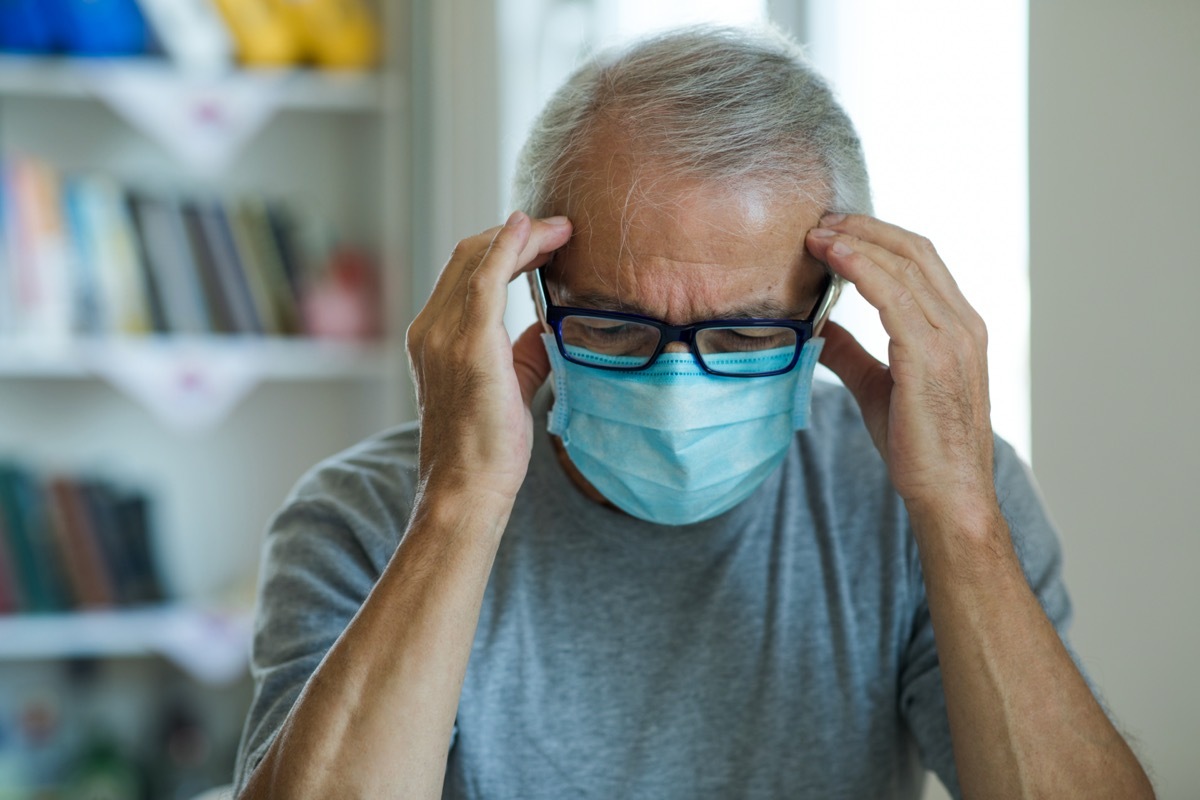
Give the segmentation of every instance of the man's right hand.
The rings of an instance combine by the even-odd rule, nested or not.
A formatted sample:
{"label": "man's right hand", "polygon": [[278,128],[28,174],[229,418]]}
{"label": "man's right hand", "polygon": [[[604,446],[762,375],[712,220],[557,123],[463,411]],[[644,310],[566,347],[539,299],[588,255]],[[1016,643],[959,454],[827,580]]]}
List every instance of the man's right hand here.
{"label": "man's right hand", "polygon": [[534,221],[518,210],[503,225],[458,242],[428,301],[407,331],[407,345],[421,422],[419,465],[421,492],[441,491],[495,494],[509,500],[515,497],[527,472],[533,437],[531,398],[550,371],[540,339],[540,324],[532,325],[512,344],[503,323],[508,284],[517,276],[543,265],[571,236],[571,224],[564,216]]}

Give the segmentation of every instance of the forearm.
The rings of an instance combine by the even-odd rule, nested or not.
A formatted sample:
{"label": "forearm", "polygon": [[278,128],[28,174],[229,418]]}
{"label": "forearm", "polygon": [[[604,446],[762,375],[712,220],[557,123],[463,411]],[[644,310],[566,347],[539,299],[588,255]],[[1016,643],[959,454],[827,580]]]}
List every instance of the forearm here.
{"label": "forearm", "polygon": [[486,584],[511,504],[494,497],[455,495],[423,495],[401,544],[362,607],[312,675],[264,759],[248,783],[242,798],[372,797],[440,798],[449,741]]}
{"label": "forearm", "polygon": [[997,508],[972,520],[971,515],[915,512],[912,518],[920,550],[929,606],[935,634],[960,785],[966,798],[1076,797],[1153,798],[1152,788],[1138,761],[1097,702],[1024,577],[1004,519]]}

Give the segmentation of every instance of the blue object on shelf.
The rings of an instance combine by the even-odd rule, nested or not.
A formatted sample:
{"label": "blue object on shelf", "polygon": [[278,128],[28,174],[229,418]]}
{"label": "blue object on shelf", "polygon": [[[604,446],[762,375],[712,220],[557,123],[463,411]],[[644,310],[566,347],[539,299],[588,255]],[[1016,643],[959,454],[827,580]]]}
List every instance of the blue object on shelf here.
{"label": "blue object on shelf", "polygon": [[54,32],[47,12],[49,4],[38,0],[0,0],[0,51],[24,53],[46,53],[54,47]]}
{"label": "blue object on shelf", "polygon": [[43,6],[51,14],[56,43],[69,54],[80,56],[116,56],[146,53],[148,41],[148,27],[135,0],[41,0]]}

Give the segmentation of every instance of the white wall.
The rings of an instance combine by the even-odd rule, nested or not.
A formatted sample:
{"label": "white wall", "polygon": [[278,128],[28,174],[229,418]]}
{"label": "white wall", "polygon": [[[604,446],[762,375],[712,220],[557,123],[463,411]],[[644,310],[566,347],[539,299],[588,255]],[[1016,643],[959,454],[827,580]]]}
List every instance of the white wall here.
{"label": "white wall", "polygon": [[1200,300],[1200,199],[1200,4],[1192,0],[1152,0],[1139,4],[1105,0],[1064,0],[1031,4],[1030,85],[1032,360],[1034,467],[1065,542],[1067,581],[1078,611],[1072,639],[1124,729],[1132,734],[1163,799],[1200,798],[1200,621],[1200,535],[1200,429],[1196,417]]}

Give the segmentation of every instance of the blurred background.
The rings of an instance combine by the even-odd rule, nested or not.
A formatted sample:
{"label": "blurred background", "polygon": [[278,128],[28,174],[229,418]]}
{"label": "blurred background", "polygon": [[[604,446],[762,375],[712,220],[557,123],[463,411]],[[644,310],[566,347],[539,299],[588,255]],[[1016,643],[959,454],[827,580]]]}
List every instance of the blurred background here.
{"label": "blurred background", "polygon": [[[1200,656],[1196,480],[1200,475],[1200,426],[1193,418],[1200,267],[1193,242],[1199,213],[1200,5],[1189,0],[952,3],[947,0],[659,0],[0,0],[0,798],[187,798],[228,781],[250,689],[246,664],[260,544],[269,518],[303,470],[368,434],[414,415],[402,338],[454,243],[505,218],[513,160],[534,114],[582,56],[595,48],[681,23],[778,24],[804,43],[861,130],[879,216],[930,237],[989,324],[994,426],[1032,463],[1064,542],[1066,578],[1077,610],[1071,641],[1165,798],[1200,798],[1200,695],[1191,673]],[[849,296],[834,313],[880,356],[887,342],[865,303]],[[513,287],[507,323],[515,333],[534,320],[525,287]]]}

